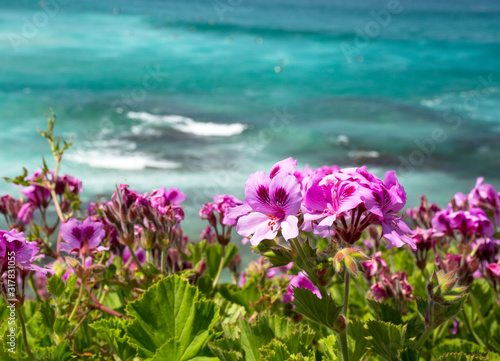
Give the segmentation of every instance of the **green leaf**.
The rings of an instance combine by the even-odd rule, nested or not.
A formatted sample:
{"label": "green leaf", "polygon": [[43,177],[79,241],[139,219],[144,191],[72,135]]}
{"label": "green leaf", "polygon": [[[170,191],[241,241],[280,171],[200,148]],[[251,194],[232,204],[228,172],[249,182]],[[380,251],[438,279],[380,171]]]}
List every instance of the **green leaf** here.
{"label": "green leaf", "polygon": [[392,307],[386,303],[382,303],[372,300],[368,300],[368,303],[380,321],[389,322],[398,325],[403,323],[402,316],[400,311]]}
{"label": "green leaf", "polygon": [[192,360],[200,356],[212,356],[207,346],[210,336],[210,331],[219,319],[219,310],[214,302],[205,300],[196,288],[192,286],[178,276],[174,275],[165,278],[149,288],[144,294],[142,298],[127,305],[126,310],[133,320],[126,328],[126,334],[132,344],[138,348],[138,356],[144,358],[153,357],[160,348],[172,351],[168,346],[163,347],[167,341],[173,344],[174,350],[178,358],[168,358],[172,361],[179,361]]}
{"label": "green leaf", "polygon": [[341,352],[339,348],[338,337],[332,334],[325,338],[319,339],[318,344],[320,345],[321,349],[325,356],[324,361],[337,361],[341,360],[340,354]]}
{"label": "green leaf", "polygon": [[199,361],[215,361],[219,359],[217,357],[209,356],[195,356],[186,358],[184,353],[185,351],[179,340],[175,338],[166,341],[162,347],[158,350],[154,356],[150,361],[180,360]]}
{"label": "green leaf", "polygon": [[257,289],[256,281],[248,281],[242,289],[236,285],[230,284],[218,284],[217,289],[223,297],[232,302],[240,305],[244,307],[247,311],[251,311],[251,304],[257,302],[261,296],[258,287]]}
{"label": "green leaf", "polygon": [[244,351],[246,361],[261,361],[261,356],[259,350],[260,347],[268,343],[273,339],[274,335],[272,331],[269,327],[266,327],[265,323],[260,320],[254,325],[249,324],[246,320],[240,320],[239,324],[241,331],[241,346]]}
{"label": "green leaf", "polygon": [[39,313],[41,314],[42,318],[43,325],[52,333],[53,329],[55,321],[55,313],[54,311],[47,302],[41,302]]}
{"label": "green leaf", "polygon": [[48,280],[48,290],[51,294],[57,298],[58,298],[62,295],[65,290],[66,287],[64,283],[61,278],[55,275]]}
{"label": "green leaf", "polygon": [[127,320],[119,318],[111,318],[107,319],[102,319],[89,325],[99,333],[122,361],[126,361],[133,360],[136,356],[137,352],[136,349],[131,346],[125,336],[125,329],[129,322]]}
{"label": "green leaf", "polygon": [[472,353],[478,351],[487,351],[477,344],[463,339],[457,338],[451,339],[445,339],[440,342],[433,347],[432,352],[434,355],[438,356],[442,355],[446,353],[456,353],[461,352]]}
{"label": "green leaf", "polygon": [[[73,353],[69,345],[66,341],[62,341],[56,346],[47,347],[43,348],[39,348],[33,353],[37,356],[37,360],[50,361],[65,361],[74,360]],[[3,360],[3,358],[0,359]]]}
{"label": "green leaf", "polygon": [[240,341],[232,338],[224,337],[221,339],[209,342],[209,347],[214,355],[218,357],[221,361],[239,361],[243,360],[243,355],[241,347]]}
{"label": "green leaf", "polygon": [[472,302],[476,303],[480,310],[482,315],[486,316],[488,312],[495,303],[495,294],[493,289],[490,285],[485,279],[481,278],[476,278],[470,288],[471,295],[475,298],[468,301],[468,304]]}
{"label": "green leaf", "polygon": [[313,321],[328,328],[333,329],[342,308],[341,306],[337,306],[335,302],[331,296],[326,296],[320,299],[311,291],[307,289],[306,288],[294,288],[294,301],[292,302],[296,307],[295,311],[303,315]]}
{"label": "green leaf", "polygon": [[77,277],[74,273],[70,275],[66,281],[66,287],[64,293],[64,294],[66,298],[70,298],[75,288],[77,280]]}
{"label": "green leaf", "polygon": [[366,347],[367,341],[365,337],[368,335],[363,323],[359,321],[355,321],[353,322],[349,322],[347,330],[348,336],[348,345],[350,357],[349,358],[350,361],[356,361],[361,360],[366,351]]}
{"label": "green leaf", "polygon": [[469,355],[462,352],[458,353],[448,353],[441,356],[436,359],[436,361],[475,361],[488,360],[488,358],[483,356],[477,355]]}
{"label": "green leaf", "polygon": [[371,337],[370,340],[370,344],[372,351],[389,361],[399,361],[398,355],[401,349],[403,348],[406,334],[406,325],[395,325],[390,323],[386,323],[382,321],[367,321],[368,333]]}
{"label": "green leaf", "polygon": [[56,317],[53,327],[54,332],[58,335],[62,336],[63,335],[68,331],[69,327],[69,323],[68,318],[64,316]]}
{"label": "green leaf", "polygon": [[237,322],[239,318],[243,317],[247,313],[245,308],[242,306],[231,302],[221,296],[222,295],[216,294],[215,301],[220,308],[220,317],[221,315],[220,322],[222,324],[233,324]]}
{"label": "green leaf", "polygon": [[[222,246],[217,243],[209,246],[206,251],[207,259],[207,274],[213,279],[215,279],[219,268],[222,255]],[[227,267],[231,261],[235,256],[238,252],[238,247],[230,242],[226,247],[226,256],[223,267]]]}
{"label": "green leaf", "polygon": [[288,359],[291,355],[291,354],[286,345],[282,342],[274,338],[268,345],[264,346],[260,349],[262,356],[261,360],[270,361],[280,361]]}
{"label": "green leaf", "polygon": [[401,361],[418,361],[419,359],[419,357],[417,351],[414,350],[409,348],[406,348],[401,351],[400,356]]}

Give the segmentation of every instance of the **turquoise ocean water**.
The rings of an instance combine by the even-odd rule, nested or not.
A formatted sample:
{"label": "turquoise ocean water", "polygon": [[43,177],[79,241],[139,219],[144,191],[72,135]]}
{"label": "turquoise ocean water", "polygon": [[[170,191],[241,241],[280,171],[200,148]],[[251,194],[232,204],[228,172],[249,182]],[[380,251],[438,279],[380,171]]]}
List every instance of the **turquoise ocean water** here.
{"label": "turquoise ocean water", "polygon": [[[124,182],[141,191],[174,186],[187,193],[187,232],[194,237],[203,229],[197,218],[197,209],[215,194],[230,193],[242,197],[246,176],[257,170],[268,170],[274,162],[293,155],[301,167],[334,164],[345,166],[365,165],[382,177],[385,170],[396,169],[408,193],[408,205],[416,205],[422,192],[443,206],[456,191],[469,191],[480,174],[500,190],[500,1],[412,1],[200,0],[184,1],[132,0],[128,1],[68,0],[32,1],[0,0],[0,166],[2,176],[15,176],[25,165],[31,173],[41,164],[41,154],[50,159],[47,146],[35,129],[45,127],[44,115],[53,107],[58,117],[57,131],[67,137],[74,135],[75,143],[64,162],[63,171],[79,177],[84,183],[83,200],[90,201],[98,195],[109,196],[117,183]],[[0,193],[18,194],[11,185],[1,182]]]}

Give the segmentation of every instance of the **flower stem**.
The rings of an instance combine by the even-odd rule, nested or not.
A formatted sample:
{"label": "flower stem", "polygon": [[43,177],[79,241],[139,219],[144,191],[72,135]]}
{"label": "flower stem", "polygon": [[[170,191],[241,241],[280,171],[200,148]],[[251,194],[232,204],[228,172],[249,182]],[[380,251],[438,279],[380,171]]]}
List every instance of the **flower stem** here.
{"label": "flower stem", "polygon": [[142,273],[142,274],[146,275],[145,274],[144,270],[138,259],[132,246],[130,244],[128,247],[133,258],[137,266]]}
{"label": "flower stem", "polygon": [[343,306],[342,313],[345,319],[345,330],[339,333],[340,346],[342,354],[343,361],[349,361],[349,351],[347,342],[348,320],[348,306],[350,286],[350,276],[349,271],[345,270],[344,289],[344,302]]}
{"label": "flower stem", "polygon": [[165,274],[165,259],[167,248],[168,247],[164,246],[163,245],[160,260],[160,264],[161,274]]}
{"label": "flower stem", "polygon": [[350,286],[350,275],[346,268],[345,274],[344,285],[344,301],[343,308],[342,312],[345,318],[347,323],[348,311],[348,305]]}
{"label": "flower stem", "polygon": [[339,333],[339,339],[340,347],[342,355],[342,361],[348,361],[349,359],[349,353],[347,341],[347,329]]}
{"label": "flower stem", "polygon": [[487,339],[487,343],[488,341],[489,331],[486,325],[486,323],[481,311],[477,300],[473,293],[470,293],[470,298],[472,302],[472,304],[477,314],[479,319],[481,322],[482,327],[485,332],[485,335]]}
{"label": "flower stem", "polygon": [[415,348],[418,352],[421,349],[425,342],[431,334],[433,331],[433,327],[428,327],[417,342],[415,346]]}
{"label": "flower stem", "polygon": [[21,309],[19,309],[19,313],[18,314],[22,329],[23,339],[24,344],[26,353],[30,356],[31,359],[35,360],[35,359],[29,347],[27,339],[27,333],[24,319]]}
{"label": "flower stem", "polygon": [[68,319],[68,321],[72,321],[71,320],[74,316],[79,305],[80,304],[84,289],[84,281],[82,278],[79,294],[74,307]]}
{"label": "flower stem", "polygon": [[220,262],[218,270],[215,278],[213,282],[212,287],[215,288],[217,284],[221,274],[224,267],[225,260],[226,256],[226,245],[222,245],[222,253]]}
{"label": "flower stem", "polygon": [[478,344],[484,347],[486,347],[486,345],[482,340],[477,334],[473,328],[473,327],[469,321],[468,317],[465,311],[465,309],[463,309],[462,312],[465,323],[469,331],[472,335]]}
{"label": "flower stem", "polygon": [[59,204],[55,190],[52,186],[50,189],[50,191],[51,195],[54,202],[54,205],[56,209],[58,216],[61,222],[62,223],[66,222],[65,221],[62,211]]}

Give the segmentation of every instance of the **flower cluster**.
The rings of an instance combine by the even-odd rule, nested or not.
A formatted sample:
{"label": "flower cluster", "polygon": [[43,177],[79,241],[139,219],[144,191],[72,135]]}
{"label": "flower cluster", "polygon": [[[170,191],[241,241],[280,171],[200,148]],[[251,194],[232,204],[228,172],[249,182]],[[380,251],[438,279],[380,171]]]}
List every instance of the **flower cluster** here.
{"label": "flower cluster", "polygon": [[[335,166],[294,172],[293,168],[298,164],[295,160],[289,158],[275,164],[268,174],[261,171],[251,174],[245,186],[245,204],[230,211],[230,216],[238,220],[237,230],[240,235],[250,238],[252,245],[256,245],[263,240],[276,238],[279,232],[285,240],[296,238],[300,230],[314,233],[325,238],[330,238],[336,242],[350,245],[359,240],[364,230],[371,225],[380,225],[388,248],[393,246],[400,247],[408,243],[415,250],[416,246],[411,236],[412,232],[398,213],[406,204],[406,194],[403,187],[398,182],[394,171],[387,172],[383,181],[367,171],[366,167],[340,169]],[[299,228],[299,217],[303,222]]]}
{"label": "flower cluster", "polygon": [[[477,179],[476,185],[468,194],[458,193],[452,198],[446,208],[441,209],[434,204],[429,205],[424,196],[419,207],[407,210],[407,214],[412,220],[416,227],[414,240],[417,246],[415,254],[417,266],[424,271],[432,250],[436,253],[435,262],[436,266],[447,273],[456,272],[460,284],[469,286],[475,277],[484,277],[492,282],[496,286],[496,280],[490,269],[495,268],[499,261],[500,241],[494,237],[500,223],[500,195],[492,185],[483,183],[483,177]],[[452,252],[456,249],[457,253]]]}
{"label": "flower cluster", "polygon": [[[209,225],[207,229],[204,230],[201,239],[208,239],[211,244],[212,238],[216,238],[221,245],[226,245],[230,242],[232,229],[236,224],[236,220],[229,217],[228,212],[229,209],[243,205],[243,202],[231,195],[215,195],[212,202],[204,204],[199,213],[200,218],[208,221]],[[215,234],[211,232],[212,228]]]}

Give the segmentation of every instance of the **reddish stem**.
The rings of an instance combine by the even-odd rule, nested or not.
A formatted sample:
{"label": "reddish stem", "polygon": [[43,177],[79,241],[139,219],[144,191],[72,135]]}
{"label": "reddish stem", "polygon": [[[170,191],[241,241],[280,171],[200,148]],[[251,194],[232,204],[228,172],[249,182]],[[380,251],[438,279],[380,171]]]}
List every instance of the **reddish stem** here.
{"label": "reddish stem", "polygon": [[111,315],[121,318],[128,319],[128,317],[122,314],[103,305],[99,302],[97,298],[93,293],[92,290],[90,293],[92,300],[95,304],[89,304],[88,306],[93,309],[98,309]]}

